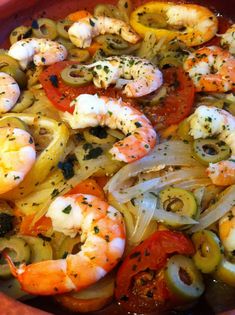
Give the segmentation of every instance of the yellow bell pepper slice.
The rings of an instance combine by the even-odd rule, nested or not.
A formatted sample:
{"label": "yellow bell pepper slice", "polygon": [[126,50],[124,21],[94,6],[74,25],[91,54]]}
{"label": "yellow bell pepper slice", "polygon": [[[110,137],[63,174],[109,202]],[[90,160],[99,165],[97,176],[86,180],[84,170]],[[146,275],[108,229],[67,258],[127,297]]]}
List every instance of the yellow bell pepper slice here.
{"label": "yellow bell pepper slice", "polygon": [[214,37],[218,29],[218,21],[215,15],[208,9],[202,6],[191,4],[178,4],[171,2],[160,2],[156,1],[147,3],[139,7],[134,11],[132,13],[130,17],[130,23],[134,30],[143,37],[145,36],[146,32],[153,32],[156,36],[157,40],[159,40],[163,37],[170,41],[176,38],[190,47],[199,45],[209,40]]}

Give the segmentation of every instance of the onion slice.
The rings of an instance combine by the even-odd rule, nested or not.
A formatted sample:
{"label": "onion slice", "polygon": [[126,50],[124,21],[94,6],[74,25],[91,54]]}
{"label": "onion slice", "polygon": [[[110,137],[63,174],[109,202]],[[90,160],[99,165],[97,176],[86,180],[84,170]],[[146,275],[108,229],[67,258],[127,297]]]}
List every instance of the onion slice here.
{"label": "onion slice", "polygon": [[194,178],[201,178],[206,177],[205,168],[203,167],[195,167],[193,168],[189,168],[170,172],[163,176],[156,178],[151,179],[137,184],[129,188],[119,189],[119,191],[113,191],[112,193],[116,199],[120,202],[126,202],[136,197],[145,192],[150,191],[157,191],[167,186],[172,185],[187,179]]}
{"label": "onion slice", "polygon": [[231,208],[235,205],[235,185],[231,185],[233,186],[228,187],[222,194],[221,198],[214,204],[210,206],[207,210],[203,212],[200,218],[199,223],[198,225],[190,229],[190,232],[194,233],[194,232],[205,229],[206,228],[218,220],[222,217],[228,212],[229,212]]}
{"label": "onion slice", "polygon": [[134,200],[135,207],[137,212],[136,214],[137,218],[135,226],[133,233],[130,237],[130,242],[133,243],[137,244],[141,241],[146,230],[150,222],[153,218],[153,217],[157,202],[157,200],[155,197],[148,193],[146,193],[139,197]]}
{"label": "onion slice", "polygon": [[180,215],[176,213],[166,211],[163,209],[156,208],[154,212],[153,218],[160,222],[162,222],[166,224],[174,227],[178,226],[187,225],[198,224],[198,222],[188,216]]}
{"label": "onion slice", "polygon": [[166,142],[156,145],[150,154],[141,159],[134,162],[126,165],[117,172],[110,180],[105,186],[105,190],[107,190],[110,192],[116,191],[123,187],[125,182],[129,179],[138,175],[139,173],[154,170],[163,164],[163,167],[168,166],[196,166],[201,165],[193,157],[193,153],[191,145],[182,141],[176,141],[171,140],[171,141]]}

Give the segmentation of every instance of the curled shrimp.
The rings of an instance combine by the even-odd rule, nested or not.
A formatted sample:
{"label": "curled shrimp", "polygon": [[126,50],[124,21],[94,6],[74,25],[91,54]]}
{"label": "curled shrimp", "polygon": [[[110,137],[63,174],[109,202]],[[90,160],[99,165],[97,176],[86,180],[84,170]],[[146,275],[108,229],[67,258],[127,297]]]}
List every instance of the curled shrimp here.
{"label": "curled shrimp", "polygon": [[93,81],[96,86],[100,88],[106,88],[110,85],[116,83],[121,83],[120,77],[124,78],[124,84],[126,84],[123,93],[130,97],[138,97],[149,94],[159,88],[163,84],[163,79],[161,71],[155,66],[147,60],[136,57],[130,56],[114,56],[96,62],[87,66],[89,68],[93,68],[93,75],[94,73]]}
{"label": "curled shrimp", "polygon": [[78,291],[96,282],[112,269],[119,261],[123,253],[125,245],[125,228],[122,216],[117,210],[104,201],[94,196],[82,194],[58,197],[51,203],[46,216],[52,219],[53,229],[72,237],[79,233],[83,244],[80,251],[76,254],[70,254],[64,259],[44,261],[27,265],[22,265],[17,269],[9,257],[5,255],[9,263],[12,273],[19,281],[23,290],[29,293],[39,295],[50,295],[69,292],[70,291]]}
{"label": "curled shrimp", "polygon": [[231,54],[235,54],[235,24],[234,24],[221,36],[221,40],[220,42],[223,48],[228,49]]}
{"label": "curled shrimp", "polygon": [[141,158],[147,154],[153,148],[156,143],[156,133],[149,121],[144,115],[127,103],[124,103],[120,98],[119,100],[105,97],[98,97],[97,95],[81,94],[70,104],[75,107],[73,115],[67,112],[63,114],[62,118],[68,122],[73,129],[99,126],[97,125],[108,126],[113,129],[121,129],[127,137],[122,140],[117,142],[110,151],[114,159],[129,163]]}
{"label": "curled shrimp", "polygon": [[36,153],[33,139],[29,133],[21,129],[8,127],[1,127],[0,130],[0,195],[15,188],[25,177],[32,167],[35,161],[36,157]]}
{"label": "curled shrimp", "polygon": [[[183,42],[189,47],[196,46],[208,41],[215,36],[218,28],[218,21],[215,15],[207,8],[199,5],[182,3],[178,4],[174,2],[162,1],[152,1],[144,4],[136,9],[130,16],[130,23],[135,30],[143,37],[145,36],[146,32],[150,31],[156,35],[157,41],[164,37],[168,39],[168,40],[177,39]],[[156,22],[162,26],[153,26]]]}
{"label": "curled shrimp", "polygon": [[226,111],[215,107],[208,107],[203,105],[198,107],[194,113],[189,117],[190,127],[190,133],[195,139],[202,138],[206,138],[218,135],[218,138],[226,143],[230,147],[231,151],[231,155],[229,159],[221,161],[217,163],[211,163],[207,169],[207,173],[210,178],[215,185],[224,186],[235,184],[235,117]]}
{"label": "curled shrimp", "polygon": [[233,253],[235,249],[235,206],[233,206],[230,211],[219,220],[219,233],[220,239],[226,251]]}
{"label": "curled shrimp", "polygon": [[68,32],[70,39],[74,45],[80,48],[85,48],[90,46],[93,38],[101,34],[114,34],[119,35],[126,41],[134,44],[138,42],[140,39],[139,35],[135,33],[131,26],[122,20],[101,16],[94,17],[90,17],[86,17],[76,22],[69,28]]}
{"label": "curled shrimp", "polygon": [[197,50],[193,53],[191,53],[184,63],[184,68],[186,72],[188,72],[193,81],[197,91],[216,92],[225,92],[231,90],[235,87],[235,58],[227,51],[219,47],[215,46],[210,46],[208,47],[204,47]]}
{"label": "curled shrimp", "polygon": [[16,81],[11,76],[6,73],[2,72],[0,72],[0,113],[4,113],[9,111],[16,103],[20,95],[20,89]]}
{"label": "curled shrimp", "polygon": [[35,65],[39,66],[42,65],[50,65],[63,60],[67,57],[67,51],[65,47],[59,43],[48,39],[29,38],[18,41],[11,46],[8,53],[11,57],[19,61],[22,68],[25,69],[29,63],[29,62],[33,61]]}

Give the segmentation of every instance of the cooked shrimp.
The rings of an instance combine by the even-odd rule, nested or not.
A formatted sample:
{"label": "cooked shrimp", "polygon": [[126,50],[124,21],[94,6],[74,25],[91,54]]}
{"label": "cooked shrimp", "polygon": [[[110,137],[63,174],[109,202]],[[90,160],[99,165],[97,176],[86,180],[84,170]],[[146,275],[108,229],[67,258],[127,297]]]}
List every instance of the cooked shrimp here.
{"label": "cooked shrimp", "polygon": [[16,81],[11,76],[6,73],[2,72],[0,72],[0,113],[4,113],[9,111],[16,103],[20,95],[20,89]]}
{"label": "cooked shrimp", "polygon": [[112,129],[120,129],[127,137],[122,140],[117,142],[110,151],[114,159],[129,163],[139,159],[146,155],[153,148],[156,143],[156,133],[149,121],[144,115],[127,103],[124,103],[120,98],[119,100],[105,97],[98,97],[97,95],[81,94],[70,104],[75,107],[73,115],[67,112],[62,114],[62,118],[68,122],[72,129],[92,127],[100,125],[103,126],[108,126]]}
{"label": "cooked shrimp", "polygon": [[125,245],[125,228],[122,216],[117,210],[104,201],[94,196],[82,194],[58,197],[51,203],[46,216],[51,218],[54,231],[58,231],[73,238],[78,233],[83,244],[80,251],[76,254],[70,254],[64,259],[44,261],[28,265],[21,265],[18,270],[7,256],[7,258],[13,274],[19,281],[23,290],[31,294],[42,295],[50,295],[68,292],[73,290],[78,291],[94,283],[100,279],[116,265],[120,259],[123,253]]}
{"label": "cooked shrimp", "polygon": [[162,74],[159,69],[147,60],[136,57],[130,56],[115,56],[113,57],[109,57],[103,60],[101,60],[87,66],[89,68],[93,68],[94,78],[93,76],[93,81],[96,86],[100,88],[106,88],[110,85],[121,81],[119,78],[121,77],[128,80],[124,80],[124,84],[127,83],[123,91],[128,97],[138,97],[149,94],[157,89],[162,85],[163,81]]}
{"label": "cooked shrimp", "polygon": [[178,32],[178,38],[189,46],[196,46],[208,41],[215,36],[218,29],[218,21],[216,17],[208,8],[201,6],[193,4],[181,4],[169,3],[169,8],[166,12],[168,22],[171,26],[179,29],[185,27],[185,30]]}
{"label": "cooked shrimp", "polygon": [[7,127],[2,127],[0,130],[0,194],[4,193],[11,190],[15,187],[21,182],[32,167],[35,161],[36,157],[34,142],[30,134],[22,129]]}
{"label": "cooked shrimp", "polygon": [[211,46],[207,47],[204,47],[197,50],[188,57],[184,63],[184,68],[186,72],[188,72],[193,81],[197,91],[216,92],[225,92],[231,90],[235,87],[235,58],[228,52],[219,47],[215,46]]}
{"label": "cooked shrimp", "polygon": [[235,184],[235,117],[226,111],[215,107],[200,106],[196,110],[192,115],[188,118],[190,123],[190,133],[194,138],[194,139],[211,137],[217,135],[219,139],[223,141],[230,147],[231,151],[231,156],[228,160],[224,160],[217,163],[211,163],[207,169],[207,173],[210,178],[215,185],[224,186]]}
{"label": "cooked shrimp", "polygon": [[126,41],[134,44],[138,42],[140,39],[139,35],[135,33],[131,26],[122,20],[101,16],[94,17],[90,17],[86,17],[76,22],[69,28],[68,32],[70,39],[74,45],[80,48],[85,48],[90,46],[93,38],[101,34],[116,34],[121,36]]}
{"label": "cooked shrimp", "polygon": [[221,37],[221,42],[220,42],[222,46],[226,49],[228,49],[231,54],[235,54],[235,24],[233,24]]}
{"label": "cooked shrimp", "polygon": [[11,46],[8,53],[11,57],[19,61],[20,65],[24,70],[26,68],[29,62],[33,61],[35,65],[39,66],[42,65],[50,65],[63,60],[67,57],[67,51],[65,47],[59,43],[48,39],[29,38],[18,41]]}
{"label": "cooked shrimp", "polygon": [[220,239],[226,251],[227,250],[229,252],[234,252],[235,250],[235,207],[231,207],[233,208],[224,216],[219,220],[219,233]]}
{"label": "cooked shrimp", "polygon": [[146,32],[150,31],[155,34],[158,41],[164,37],[168,40],[177,39],[183,42],[190,47],[200,45],[205,42],[206,42],[215,36],[218,29],[218,22],[217,18],[208,8],[193,4],[186,4],[184,3],[178,4],[174,2],[162,1],[152,1],[144,4],[136,9],[130,16],[130,23],[135,30],[144,37]]}

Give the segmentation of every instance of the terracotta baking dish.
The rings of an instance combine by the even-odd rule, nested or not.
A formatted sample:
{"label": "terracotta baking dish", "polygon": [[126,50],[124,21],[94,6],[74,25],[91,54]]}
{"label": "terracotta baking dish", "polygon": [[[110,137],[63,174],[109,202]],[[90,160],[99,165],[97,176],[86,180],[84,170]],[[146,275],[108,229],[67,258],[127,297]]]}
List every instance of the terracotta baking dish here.
{"label": "terracotta baking dish", "polygon": [[[97,3],[115,3],[117,0],[31,0],[27,1],[19,0],[0,0],[0,46],[8,48],[8,36],[11,30],[22,24],[30,24],[33,19],[44,16],[54,19],[62,18],[69,13],[79,9],[85,9],[92,10]],[[226,18],[235,20],[235,0],[200,0],[190,1],[190,0],[186,2],[196,3],[207,6],[226,17]],[[69,312],[61,309],[58,305],[54,304],[51,298],[38,298],[28,301],[27,303],[35,307],[57,315],[69,315]],[[181,315],[211,315],[215,313],[203,298],[193,309],[188,312],[179,313]],[[102,311],[88,314],[101,315],[110,315],[127,314],[117,306],[112,304]],[[224,305],[218,311],[226,311],[232,308],[235,308],[235,298],[234,298],[234,303],[227,303],[222,297],[221,302]],[[1,296],[0,301],[0,315],[13,314],[20,314],[11,309],[3,313],[1,310]],[[28,314],[34,314],[33,308],[20,313],[21,315]],[[219,315],[235,315],[235,310],[224,313],[220,313]],[[132,0],[134,5],[138,5],[142,3],[142,0]],[[215,303],[220,304],[220,301],[216,301],[215,297]],[[170,0],[176,2],[181,2],[178,0]],[[176,314],[175,312],[171,314]]]}

